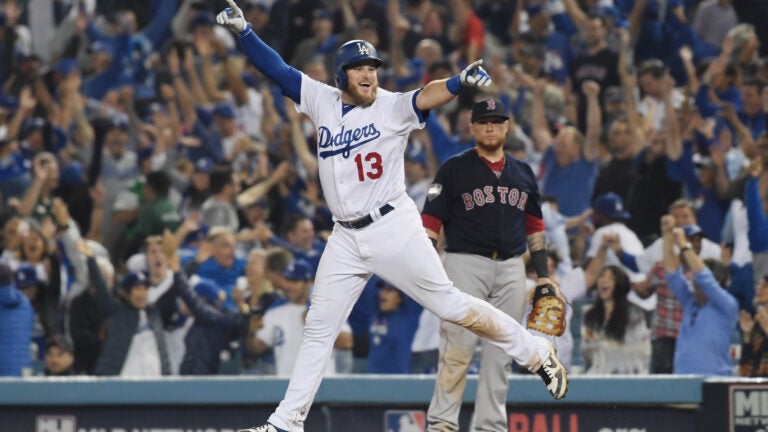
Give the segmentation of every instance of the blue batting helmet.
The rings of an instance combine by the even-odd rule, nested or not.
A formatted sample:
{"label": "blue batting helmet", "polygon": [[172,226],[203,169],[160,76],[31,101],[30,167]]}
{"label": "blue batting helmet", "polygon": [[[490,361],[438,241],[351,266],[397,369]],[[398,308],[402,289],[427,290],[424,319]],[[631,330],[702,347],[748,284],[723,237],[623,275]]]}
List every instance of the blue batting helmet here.
{"label": "blue batting helmet", "polygon": [[334,57],[333,64],[336,87],[342,90],[346,88],[348,82],[345,68],[350,65],[365,60],[369,60],[373,62],[376,68],[382,65],[383,61],[378,56],[377,51],[371,43],[363,40],[351,40],[338,48]]}

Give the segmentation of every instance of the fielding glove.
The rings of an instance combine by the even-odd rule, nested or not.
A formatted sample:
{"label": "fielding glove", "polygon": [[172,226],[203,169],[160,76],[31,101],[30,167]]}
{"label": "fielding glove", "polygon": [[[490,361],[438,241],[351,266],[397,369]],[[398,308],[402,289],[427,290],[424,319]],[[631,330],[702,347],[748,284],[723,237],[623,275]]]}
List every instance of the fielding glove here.
{"label": "fielding glove", "polygon": [[526,323],[527,328],[535,330],[548,335],[560,336],[565,332],[566,322],[566,311],[564,302],[558,295],[556,287],[548,282],[537,286],[532,297],[532,308]]}

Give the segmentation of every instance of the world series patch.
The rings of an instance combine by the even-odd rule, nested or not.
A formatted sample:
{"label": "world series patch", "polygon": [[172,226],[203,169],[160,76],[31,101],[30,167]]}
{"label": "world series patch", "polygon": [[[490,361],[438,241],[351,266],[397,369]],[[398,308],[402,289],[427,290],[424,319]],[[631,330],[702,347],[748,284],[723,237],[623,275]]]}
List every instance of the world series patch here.
{"label": "world series patch", "polygon": [[442,190],[442,185],[440,184],[434,183],[429,186],[429,188],[427,194],[427,199],[430,201],[437,197],[441,194]]}

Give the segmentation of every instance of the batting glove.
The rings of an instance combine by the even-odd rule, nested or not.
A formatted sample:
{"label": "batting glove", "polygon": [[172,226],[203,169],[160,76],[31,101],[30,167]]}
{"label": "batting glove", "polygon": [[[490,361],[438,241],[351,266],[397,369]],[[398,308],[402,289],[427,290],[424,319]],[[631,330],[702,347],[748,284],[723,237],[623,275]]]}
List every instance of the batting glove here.
{"label": "batting glove", "polygon": [[248,24],[241,9],[237,5],[234,0],[227,0],[229,7],[219,13],[216,18],[217,23],[226,27],[234,33],[238,35],[248,28]]}
{"label": "batting glove", "polygon": [[482,67],[483,60],[480,59],[467,66],[460,74],[460,81],[463,86],[475,86],[479,87],[484,86],[488,86],[493,82],[488,74]]}

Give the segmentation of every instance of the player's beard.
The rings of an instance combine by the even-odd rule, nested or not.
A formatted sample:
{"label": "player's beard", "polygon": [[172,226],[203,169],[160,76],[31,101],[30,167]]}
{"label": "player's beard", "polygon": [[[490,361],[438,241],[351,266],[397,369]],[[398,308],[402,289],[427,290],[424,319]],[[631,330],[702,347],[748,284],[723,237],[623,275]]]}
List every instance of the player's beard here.
{"label": "player's beard", "polygon": [[497,140],[476,140],[475,143],[479,150],[486,154],[490,154],[499,151],[499,149],[503,147],[504,143],[504,139],[499,139]]}
{"label": "player's beard", "polygon": [[360,92],[360,85],[348,86],[347,93],[351,100],[354,105],[361,107],[366,107],[372,105],[375,100],[377,92],[378,87],[378,83],[372,83],[369,88],[371,91],[369,95],[365,95]]}

